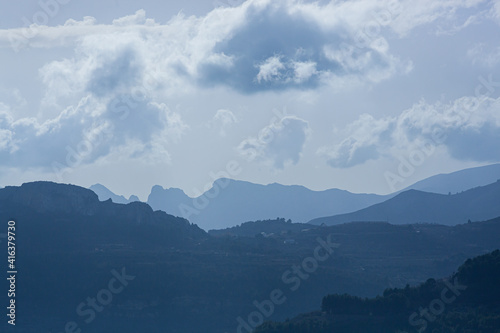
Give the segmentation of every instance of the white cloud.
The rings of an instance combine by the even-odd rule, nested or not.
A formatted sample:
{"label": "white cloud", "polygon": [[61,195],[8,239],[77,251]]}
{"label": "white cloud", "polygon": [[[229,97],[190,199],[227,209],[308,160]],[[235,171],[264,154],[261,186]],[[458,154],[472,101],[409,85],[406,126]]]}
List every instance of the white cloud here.
{"label": "white cloud", "polygon": [[331,147],[322,147],[318,151],[332,167],[345,168],[364,163],[369,160],[401,153],[429,143],[433,146],[445,146],[452,157],[459,160],[488,161],[498,161],[500,157],[500,149],[498,145],[500,138],[500,98],[496,99],[484,97],[464,97],[447,104],[440,103],[430,104],[422,101],[414,105],[409,109],[402,112],[399,116],[376,119],[370,115],[364,114],[340,132],[343,137],[338,144]]}
{"label": "white cloud", "polygon": [[[137,11],[134,15],[131,15],[120,18],[113,20],[112,25],[119,26],[145,25],[143,24],[147,23],[146,15],[146,12],[142,9]],[[149,21],[149,23],[153,23],[155,21]]]}
{"label": "white cloud", "polygon": [[308,122],[295,116],[285,116],[277,122],[263,128],[257,137],[250,137],[242,141],[238,147],[239,153],[250,161],[256,160],[272,166],[272,168],[281,170],[290,165],[294,165],[299,162],[307,137],[310,130]]}
{"label": "white cloud", "polygon": [[306,82],[319,73],[316,69],[317,63],[310,61],[291,61],[285,64],[281,60],[281,56],[274,56],[267,59],[262,63],[258,65],[259,71],[256,77],[257,82],[260,83],[263,81],[287,84],[292,81],[297,84],[300,84]]}
{"label": "white cloud", "polygon": [[[430,2],[426,5],[405,2],[360,0],[347,2],[332,2],[324,4],[289,1],[251,0],[232,8],[217,8],[203,17],[185,17],[181,14],[162,25],[148,19],[144,10],[139,10],[135,14],[114,20],[112,24],[98,24],[92,17],[85,17],[82,21],[68,20],[63,26],[25,28],[0,30],[0,47],[11,47],[12,40],[24,47],[41,47],[68,46],[77,48],[76,57],[47,64],[41,72],[49,91],[60,91],[61,96],[69,95],[93,75],[94,79],[113,85],[113,76],[99,75],[96,70],[103,71],[119,65],[119,53],[128,49],[135,63],[129,62],[131,72],[135,70],[139,81],[143,72],[158,73],[164,90],[168,92],[179,92],[179,87],[225,85],[246,93],[268,90],[280,90],[292,88],[311,88],[341,80],[364,82],[377,82],[408,70],[408,61],[404,61],[389,52],[388,42],[383,36],[390,30],[403,34],[419,25],[431,22],[454,8],[472,6],[471,1]],[[57,98],[48,95],[45,101],[51,106]],[[71,72],[80,80],[67,79]]]}
{"label": "white cloud", "polygon": [[486,16],[484,12],[481,12],[481,13],[474,15],[469,16],[465,19],[463,23],[461,23],[451,22],[450,26],[438,26],[437,33],[438,37],[440,35],[453,35],[468,27],[473,24],[477,24],[481,22]]}
{"label": "white cloud", "polygon": [[500,23],[500,2],[498,1],[492,0],[492,6],[489,13],[492,18],[498,23]]}
{"label": "white cloud", "polygon": [[210,126],[213,126],[219,128],[219,135],[223,137],[227,136],[226,135],[226,131],[236,123],[238,122],[238,120],[234,114],[230,110],[222,109],[218,109],[211,122]]}
{"label": "white cloud", "polygon": [[[43,85],[42,101],[30,103],[38,117],[18,117],[14,107],[0,106],[0,156],[5,165],[15,165],[19,167],[49,167],[54,160],[64,163],[68,154],[67,146],[74,150],[89,148],[81,143],[88,140],[94,147],[82,158],[82,163],[107,159],[115,153],[129,151],[130,158],[147,158],[169,161],[168,143],[178,141],[188,127],[177,113],[166,107],[170,97],[187,96],[197,90],[221,85],[245,94],[296,89],[308,92],[324,84],[340,90],[350,86],[377,83],[412,70],[412,59],[401,59],[390,47],[391,38],[403,38],[415,28],[443,18],[453,27],[456,22],[456,10],[473,8],[485,1],[474,0],[418,1],[375,1],[363,0],[322,2],[251,0],[232,8],[217,8],[202,17],[178,15],[162,25],[149,18],[144,10],[115,20],[110,24],[99,24],[94,17],[84,17],[82,21],[69,20],[63,25],[53,27],[41,26],[0,30],[0,48],[55,48],[64,47],[74,49],[74,53],[53,59],[39,69],[39,77]],[[407,110],[400,117],[376,119],[364,115],[345,130],[345,136],[334,145],[321,150],[332,166],[347,167],[388,154],[389,143],[394,142],[402,148],[409,144],[426,135],[426,126],[444,125],[441,115],[450,113],[446,107],[437,105],[428,106],[434,114],[420,104],[411,109],[423,108],[422,114],[431,118],[431,124],[415,125],[429,120]],[[298,163],[309,129],[307,121],[294,117],[285,117],[277,124],[266,127],[275,137],[270,142],[251,137],[241,143],[239,152],[253,151],[258,159],[281,169],[290,164]],[[486,123],[451,126],[448,145],[451,153],[460,158],[464,153],[452,143],[461,141],[460,131],[466,131],[470,142],[478,129],[488,130]],[[212,120],[223,137],[238,120],[230,110],[219,110]],[[486,51],[480,47],[469,52],[472,62],[497,65],[498,49]],[[496,1],[489,12],[498,17],[500,7]],[[465,28],[473,21],[463,21],[456,27]],[[25,99],[19,93],[19,104]]]}
{"label": "white cloud", "polygon": [[261,64],[258,67],[259,71],[256,78],[259,83],[262,81],[266,81],[279,80],[280,78],[280,71],[285,70],[285,65],[281,61],[279,56],[274,56],[267,59]]}
{"label": "white cloud", "polygon": [[391,119],[382,119],[378,120],[367,114],[363,114],[355,121],[347,126],[345,130],[341,131],[345,138],[339,143],[330,148],[323,147],[318,150],[318,153],[326,157],[328,164],[334,167],[344,168],[363,163],[371,159],[377,159],[380,155],[378,145],[390,143],[391,139],[390,136],[392,128]]}
{"label": "white cloud", "polygon": [[294,71],[294,80],[296,83],[300,83],[304,82],[308,80],[314,75],[317,73],[316,67],[317,63],[309,61],[307,62],[295,62],[293,63]]}
{"label": "white cloud", "polygon": [[0,149],[0,155],[3,167],[14,166],[21,168],[28,168],[33,167],[48,170],[56,163],[65,167],[72,167],[94,162],[107,156],[113,151],[118,150],[129,153],[125,155],[140,158],[165,155],[167,144],[178,140],[187,127],[182,121],[179,115],[169,110],[165,105],[146,101],[132,105],[110,103],[88,95],[80,100],[77,106],[67,108],[56,117],[40,122],[34,118],[23,118],[15,119],[12,113],[4,108],[0,113],[0,131],[2,139]]}
{"label": "white cloud", "polygon": [[[344,79],[351,82],[377,82],[408,71],[410,63],[389,52],[388,42],[384,36],[391,32],[403,36],[416,27],[433,22],[440,18],[455,20],[454,13],[461,8],[471,8],[483,2],[479,0],[455,0],[439,1],[425,0],[417,2],[388,0],[381,1],[359,0],[345,2],[333,1],[326,3],[291,1],[250,0],[231,8],[216,8],[203,17],[184,17],[181,13],[165,24],[160,24],[148,18],[143,9],[134,14],[113,20],[112,24],[98,24],[94,18],[86,17],[81,21],[69,20],[63,25],[54,27],[34,26],[27,28],[0,30],[0,47],[32,47],[77,46],[77,55],[72,59],[66,59],[48,65],[41,71],[49,90],[59,90],[61,95],[68,94],[91,75],[102,84],[112,85],[115,77],[97,74],[95,70],[103,71],[119,65],[118,53],[128,48],[137,63],[132,65],[139,80],[143,72],[161,72],[161,82],[167,90],[176,91],[187,84],[212,86],[216,84],[226,85],[246,93],[268,90],[280,90],[292,88],[312,88]],[[78,82],[66,79],[69,72],[82,79]],[[54,104],[54,97],[47,96],[45,102]],[[54,84],[55,75],[62,77]]]}
{"label": "white cloud", "polygon": [[[456,12],[461,9],[468,9],[473,8],[485,3],[487,0],[450,0],[440,1],[424,0],[416,2],[412,1],[393,1],[389,0],[388,4],[389,11],[393,13],[395,18],[391,21],[390,26],[395,32],[402,36],[407,34],[416,27],[434,22],[440,19],[448,20],[452,25],[456,19]],[[466,20],[467,25],[471,23],[469,20]]]}
{"label": "white cloud", "polygon": [[467,54],[468,58],[471,59],[473,65],[479,65],[487,67],[493,67],[500,63],[500,46],[492,47],[483,43],[479,43],[468,49]]}

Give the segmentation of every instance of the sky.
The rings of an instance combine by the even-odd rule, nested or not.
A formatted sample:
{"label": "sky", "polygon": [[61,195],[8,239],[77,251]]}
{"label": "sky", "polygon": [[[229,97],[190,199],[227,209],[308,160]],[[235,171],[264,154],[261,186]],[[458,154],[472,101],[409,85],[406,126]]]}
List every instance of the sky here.
{"label": "sky", "polygon": [[260,183],[300,184],[314,190],[338,188],[360,193],[391,193],[429,176],[500,162],[500,1],[464,0],[377,1],[361,0],[339,1],[223,0],[207,1],[29,0],[21,2],[1,2],[0,9],[0,186],[17,185],[30,181],[47,180],[84,186],[101,183],[119,195],[137,195],[145,201],[153,185],[180,188],[193,197],[207,190],[216,178],[225,177]]}

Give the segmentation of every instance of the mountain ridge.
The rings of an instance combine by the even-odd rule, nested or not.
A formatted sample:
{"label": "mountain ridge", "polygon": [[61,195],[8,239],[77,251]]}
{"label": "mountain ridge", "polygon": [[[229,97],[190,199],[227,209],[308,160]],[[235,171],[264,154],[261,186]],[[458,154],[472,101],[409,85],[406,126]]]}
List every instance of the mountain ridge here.
{"label": "mountain ridge", "polygon": [[[102,201],[90,190],[71,185],[37,182],[0,190],[0,221],[15,220],[19,250],[17,254],[23,273],[19,275],[19,293],[16,298],[23,310],[23,320],[14,328],[0,328],[4,332],[59,332],[69,320],[74,319],[92,332],[198,332],[215,333],[235,331],[238,316],[244,317],[256,311],[255,300],[260,302],[268,298],[273,287],[287,291],[288,301],[275,309],[272,320],[283,320],[315,308],[326,294],[345,293],[363,297],[373,297],[386,288],[420,283],[430,276],[443,276],[452,272],[464,259],[499,247],[500,219],[451,227],[439,225],[392,225],[388,223],[351,223],[328,227],[310,227],[291,223],[282,219],[249,223],[225,235],[212,236],[186,220],[153,209],[145,203],[116,204],[110,200]],[[75,315],[75,308],[81,302],[104,288],[111,277],[112,270],[123,271],[137,277],[122,294],[113,299],[112,304],[98,315],[91,328]],[[317,272],[302,282],[300,288],[292,292],[289,280],[283,281],[283,274],[313,255],[322,243],[318,239],[340,245],[327,261],[318,263]],[[29,329],[30,323],[36,323],[38,330]],[[5,278],[0,287],[9,290]],[[263,227],[267,235],[258,232]]]}
{"label": "mountain ridge", "polygon": [[500,180],[488,185],[476,187],[460,193],[447,195],[420,191],[412,189],[400,193],[391,199],[351,213],[330,216],[313,219],[309,223],[317,225],[324,224],[331,225],[357,221],[387,221],[394,224],[429,223],[437,223],[448,225],[464,223],[470,220],[476,221],[490,219],[500,215]]}
{"label": "mountain ridge", "polygon": [[275,183],[264,185],[224,178],[215,181],[211,189],[203,194],[195,198],[189,198],[181,189],[165,189],[160,186],[154,186],[147,202],[155,209],[163,210],[172,215],[181,216],[197,224],[205,230],[226,228],[248,221],[262,220],[278,216],[297,222],[306,222],[324,212],[338,212],[351,211],[375,203],[383,201],[387,196],[372,194],[355,194],[345,190],[335,189],[329,189],[321,191],[314,191],[300,185],[283,185]]}
{"label": "mountain ridge", "polygon": [[[402,190],[386,195],[382,195],[370,193],[352,193],[346,190],[335,188],[317,191],[313,190],[301,185],[285,185],[274,182],[266,185],[253,183],[246,181],[221,178],[215,180],[210,189],[196,197],[190,197],[181,188],[165,188],[160,185],[153,186],[146,202],[156,210],[162,210],[172,215],[184,217],[206,230],[229,228],[248,221],[264,220],[269,218],[282,217],[297,222],[306,223],[318,218],[355,212],[375,204],[381,203],[411,189],[441,194],[455,193],[491,183],[500,178],[500,164],[492,164],[484,166],[460,170],[450,173],[434,175],[411,185]],[[96,191],[102,201],[110,198],[115,202],[128,203],[133,198],[127,199],[123,196],[118,196],[101,185]]]}

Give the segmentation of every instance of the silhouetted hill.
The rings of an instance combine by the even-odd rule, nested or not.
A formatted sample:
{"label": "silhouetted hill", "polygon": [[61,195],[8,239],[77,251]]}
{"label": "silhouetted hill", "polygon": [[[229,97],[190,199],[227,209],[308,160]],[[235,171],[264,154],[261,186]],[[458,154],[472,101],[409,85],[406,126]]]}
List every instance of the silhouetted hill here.
{"label": "silhouetted hill", "polygon": [[321,191],[313,191],[301,186],[286,186],[275,183],[267,185],[262,185],[222,178],[216,181],[211,189],[197,198],[190,198],[180,189],[164,189],[159,186],[154,186],[147,202],[155,209],[163,210],[172,215],[185,217],[206,230],[228,228],[247,221],[263,220],[279,216],[297,222],[306,222],[315,217],[327,214],[334,214],[356,210],[383,201],[387,197],[373,194],[355,194],[347,191],[336,189]]}
{"label": "silhouetted hill", "polygon": [[500,288],[499,284],[500,266],[500,250],[496,251],[468,260],[458,268],[457,272],[447,279],[436,280],[431,278],[416,287],[394,288],[386,289],[382,295],[375,298],[365,299],[344,294],[327,295],[322,302],[321,311],[301,315],[282,323],[268,322],[257,328],[254,333],[328,333],[332,332],[345,333],[370,332],[378,333],[419,332],[462,333],[478,332],[485,333],[496,333],[500,331]]}
{"label": "silhouetted hill", "polygon": [[[56,245],[60,241],[71,246],[66,250],[92,250],[105,244],[119,240],[123,243],[138,244],[137,235],[148,235],[155,239],[165,241],[164,245],[174,244],[186,246],[192,240],[206,238],[207,234],[195,225],[190,224],[187,220],[171,216],[161,211],[154,212],[149,205],[139,202],[134,202],[126,205],[114,203],[110,200],[101,202],[93,191],[81,187],[47,182],[35,182],[24,184],[18,188],[9,186],[0,190],[0,215],[4,220],[13,219],[24,219],[28,222],[24,237],[31,235],[33,242],[41,242],[38,251],[44,252]],[[50,229],[53,233],[50,237],[43,239],[38,239],[36,232],[47,233]],[[78,238],[73,242],[68,244],[68,237]],[[150,243],[142,241],[144,247],[148,247]],[[40,219],[48,220],[45,224],[41,224]],[[32,248],[33,244],[29,243],[27,247]],[[41,246],[46,242],[46,247]]]}
{"label": "silhouetted hill", "polygon": [[[451,227],[438,225],[393,225],[386,223],[353,223],[334,226],[309,228],[280,219],[245,224],[242,230],[257,231],[255,235],[213,237],[184,219],[153,210],[145,203],[115,204],[110,200],[101,202],[93,191],[75,186],[41,182],[0,189],[0,221],[5,231],[8,219],[15,219],[18,269],[16,300],[19,305],[19,323],[13,329],[4,322],[0,323],[0,332],[32,333],[37,332],[64,332],[68,322],[74,321],[83,332],[109,332],[220,333],[237,331],[239,317],[246,319],[257,310],[255,303],[267,300],[273,290],[280,289],[286,298],[267,319],[282,320],[316,308],[325,295],[347,293],[358,296],[374,296],[386,289],[424,282],[426,278],[450,275],[464,259],[500,247],[500,219]],[[136,277],[108,302],[105,293],[117,271]],[[331,255],[307,273],[299,276],[292,271],[311,262],[318,248],[324,246],[332,250]],[[88,317],[77,312],[78,307],[92,298],[102,300],[106,305],[99,311],[95,311],[95,320],[87,321]],[[0,280],[0,290],[8,290],[7,279]],[[275,231],[261,235],[259,230]]]}
{"label": "silhouetted hill", "polygon": [[468,220],[477,221],[490,219],[500,215],[500,180],[490,185],[479,187],[460,193],[452,195],[446,195],[410,190],[401,193],[386,201],[352,213],[314,219],[309,223],[318,225],[323,224],[331,225],[355,221],[386,221],[395,224],[426,223],[436,223],[448,225],[453,225],[467,222]]}

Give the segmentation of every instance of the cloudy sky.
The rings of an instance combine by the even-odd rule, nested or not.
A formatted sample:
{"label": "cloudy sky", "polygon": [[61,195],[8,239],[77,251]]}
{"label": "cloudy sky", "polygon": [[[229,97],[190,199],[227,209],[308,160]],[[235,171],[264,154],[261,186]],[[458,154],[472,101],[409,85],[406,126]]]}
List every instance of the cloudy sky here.
{"label": "cloudy sky", "polygon": [[123,1],[113,0],[30,0],[0,4],[0,187],[36,180],[50,180],[87,186],[100,182],[121,195],[137,194],[145,200],[153,184],[182,188],[190,195],[197,195],[221,175],[257,183],[299,184],[317,190],[335,187],[357,192],[389,193],[432,175],[500,161],[500,1],[464,0],[439,0],[401,1],[389,0],[307,1],[255,0]]}

